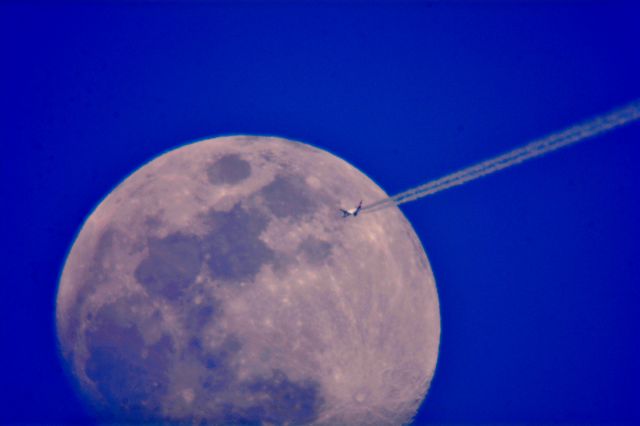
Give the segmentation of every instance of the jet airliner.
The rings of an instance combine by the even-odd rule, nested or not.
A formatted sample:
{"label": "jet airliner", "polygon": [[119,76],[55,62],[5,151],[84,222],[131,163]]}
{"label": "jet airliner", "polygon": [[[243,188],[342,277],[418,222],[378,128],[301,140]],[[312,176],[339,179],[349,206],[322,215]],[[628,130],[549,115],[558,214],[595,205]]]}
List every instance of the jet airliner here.
{"label": "jet airliner", "polygon": [[357,216],[360,211],[362,207],[362,200],[361,200],[356,208],[351,209],[347,210],[343,209],[339,209],[342,214],[342,217],[345,218],[349,216]]}

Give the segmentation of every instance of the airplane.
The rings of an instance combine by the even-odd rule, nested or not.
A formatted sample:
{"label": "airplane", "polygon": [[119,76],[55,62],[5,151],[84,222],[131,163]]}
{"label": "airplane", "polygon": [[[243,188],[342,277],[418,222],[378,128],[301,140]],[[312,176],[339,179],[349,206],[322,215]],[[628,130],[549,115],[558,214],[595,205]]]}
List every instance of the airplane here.
{"label": "airplane", "polygon": [[362,207],[362,200],[361,200],[356,208],[351,209],[347,210],[343,209],[338,209],[342,212],[342,217],[345,218],[349,216],[357,216],[360,211]]}

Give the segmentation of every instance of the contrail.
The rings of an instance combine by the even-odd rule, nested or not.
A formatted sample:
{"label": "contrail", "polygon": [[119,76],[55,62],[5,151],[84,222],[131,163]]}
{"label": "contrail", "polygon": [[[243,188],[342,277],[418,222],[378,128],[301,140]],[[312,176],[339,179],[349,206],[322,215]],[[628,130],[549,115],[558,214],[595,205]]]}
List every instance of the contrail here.
{"label": "contrail", "polygon": [[416,200],[468,182],[523,162],[546,154],[552,151],[580,142],[584,141],[640,119],[640,99],[627,105],[558,132],[549,135],[506,153],[456,172],[362,207],[362,211],[370,212]]}

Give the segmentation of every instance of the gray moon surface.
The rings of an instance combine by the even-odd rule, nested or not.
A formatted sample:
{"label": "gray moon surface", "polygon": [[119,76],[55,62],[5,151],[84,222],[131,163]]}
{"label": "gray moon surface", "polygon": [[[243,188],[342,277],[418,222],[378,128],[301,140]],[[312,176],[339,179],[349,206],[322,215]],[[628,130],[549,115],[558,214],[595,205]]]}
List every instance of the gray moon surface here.
{"label": "gray moon surface", "polygon": [[353,166],[331,154],[307,145],[275,137],[233,136],[205,140],[170,151],[141,167],[114,189],[87,218],[68,255],[58,288],[56,314],[60,351],[71,376],[88,405],[103,419],[220,424],[400,425],[411,421],[428,390],[437,362],[440,334],[439,304],[434,279],[426,254],[408,221],[397,207],[342,219],[338,207],[352,208],[361,198],[365,204],[386,197],[384,191]]}

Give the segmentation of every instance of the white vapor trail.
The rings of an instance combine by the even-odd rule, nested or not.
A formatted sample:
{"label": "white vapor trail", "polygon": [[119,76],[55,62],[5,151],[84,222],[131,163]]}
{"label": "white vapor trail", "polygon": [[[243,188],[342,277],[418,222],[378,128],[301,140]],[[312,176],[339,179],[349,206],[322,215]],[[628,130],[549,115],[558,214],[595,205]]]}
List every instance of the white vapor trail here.
{"label": "white vapor trail", "polygon": [[468,182],[523,162],[546,154],[550,152],[597,136],[640,119],[640,99],[627,105],[558,132],[549,135],[506,153],[456,172],[362,207],[362,211],[374,211],[416,200]]}

